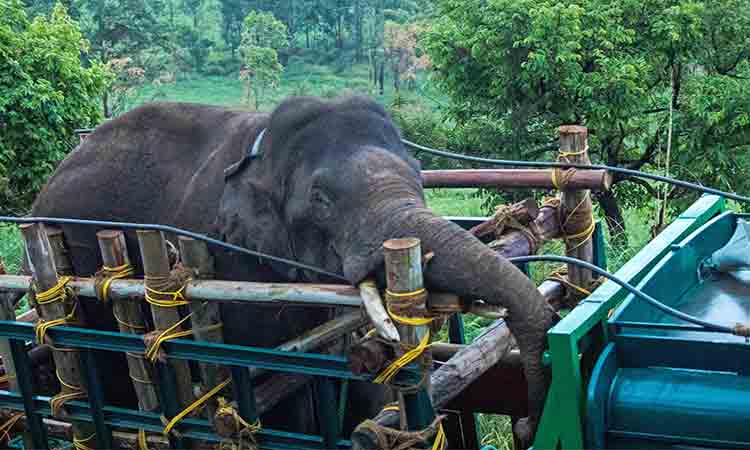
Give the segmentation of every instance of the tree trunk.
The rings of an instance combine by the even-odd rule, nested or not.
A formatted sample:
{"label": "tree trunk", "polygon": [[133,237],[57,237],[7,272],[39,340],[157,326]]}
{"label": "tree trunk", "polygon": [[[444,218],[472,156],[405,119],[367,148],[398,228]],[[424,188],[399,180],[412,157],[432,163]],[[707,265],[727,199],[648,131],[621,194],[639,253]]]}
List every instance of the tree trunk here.
{"label": "tree trunk", "polygon": [[617,200],[612,191],[601,192],[596,195],[596,199],[604,212],[606,221],[609,231],[611,243],[618,248],[624,248],[628,245],[628,240],[626,232],[626,224],[620,207]]}
{"label": "tree trunk", "polygon": [[379,89],[380,95],[384,95],[384,73],[385,61],[384,61],[380,64],[378,77],[379,85]]}

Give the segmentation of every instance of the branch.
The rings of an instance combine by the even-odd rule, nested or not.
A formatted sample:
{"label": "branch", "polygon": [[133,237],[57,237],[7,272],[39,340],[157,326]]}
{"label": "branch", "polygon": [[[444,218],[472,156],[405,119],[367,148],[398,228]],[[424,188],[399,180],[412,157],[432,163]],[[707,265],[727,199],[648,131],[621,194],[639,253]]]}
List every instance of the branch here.
{"label": "branch", "polygon": [[639,185],[645,188],[650,195],[655,198],[659,197],[659,191],[646,181],[642,179],[619,174],[614,174],[612,182],[613,185],[617,183],[622,181],[626,181],[634,183]]}

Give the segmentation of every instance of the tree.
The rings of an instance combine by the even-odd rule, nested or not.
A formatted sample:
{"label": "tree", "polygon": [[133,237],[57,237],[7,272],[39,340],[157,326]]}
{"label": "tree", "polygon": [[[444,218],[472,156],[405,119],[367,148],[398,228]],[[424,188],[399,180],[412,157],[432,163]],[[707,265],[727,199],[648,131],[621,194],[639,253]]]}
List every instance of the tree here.
{"label": "tree", "polygon": [[[496,156],[524,156],[524,152],[554,142],[555,127],[564,124],[583,124],[589,128],[592,159],[611,165],[663,172],[666,165],[667,140],[671,127],[671,175],[731,190],[748,190],[750,178],[737,176],[738,165],[750,149],[750,35],[750,0],[660,0],[645,2],[634,0],[492,0],[439,0],[439,13],[423,41],[436,71],[437,80],[453,98],[451,117],[461,125],[479,117],[503,130],[503,137],[494,143]],[[660,192],[648,183],[622,184],[625,178],[615,175],[615,190],[596,196],[613,233],[625,230],[621,205],[638,204]],[[691,201],[695,195],[680,189],[669,191],[669,199]]]}
{"label": "tree", "polygon": [[418,56],[417,40],[417,36],[421,29],[419,25],[412,23],[404,24],[400,24],[390,21],[386,21],[384,31],[384,48],[386,57],[390,62],[393,75],[394,88],[397,92],[400,88],[400,81],[406,81],[409,86],[413,88],[416,82],[416,77],[418,71],[429,67],[429,58],[425,55]]}
{"label": "tree", "polygon": [[109,76],[101,63],[91,62],[86,66],[81,65],[81,55],[87,54],[88,46],[77,25],[67,14],[65,8],[58,4],[48,17],[38,16],[32,21],[26,16],[21,0],[5,0],[0,3],[0,175],[5,181],[0,197],[0,210],[4,213],[23,213],[56,165],[75,144],[73,130],[96,125],[102,118],[100,104]]}
{"label": "tree", "polygon": [[255,103],[255,109],[258,110],[261,102],[268,90],[278,85],[284,67],[278,62],[278,50],[288,45],[286,26],[269,13],[253,11],[245,18],[241,50],[244,65],[239,77],[248,83],[248,95],[252,91]]}

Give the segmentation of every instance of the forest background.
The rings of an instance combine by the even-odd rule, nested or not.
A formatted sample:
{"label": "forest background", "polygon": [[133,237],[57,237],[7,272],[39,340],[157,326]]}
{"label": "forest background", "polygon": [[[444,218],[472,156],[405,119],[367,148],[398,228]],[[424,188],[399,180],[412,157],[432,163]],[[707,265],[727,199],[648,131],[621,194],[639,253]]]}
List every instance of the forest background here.
{"label": "forest background", "polygon": [[[662,174],[742,194],[750,192],[750,114],[750,0],[564,0],[0,0],[0,213],[22,215],[53,169],[77,143],[75,129],[91,127],[147,102],[162,100],[187,101],[266,111],[289,95],[336,96],[354,92],[374,97],[389,110],[408,139],[429,146],[480,156],[529,160],[555,160],[557,127],[568,123],[588,126],[592,161]],[[700,194],[616,176],[613,190],[595,195],[595,214],[606,226],[611,270],[615,270]],[[445,215],[490,215],[498,204],[551,192],[429,189],[429,206]],[[505,418],[481,417],[483,441],[504,448],[511,446]],[[18,265],[20,244],[15,228],[0,227],[0,255],[12,269]],[[468,165],[419,154],[425,168],[458,168]],[[468,323],[469,337],[477,335],[487,323],[479,320]],[[537,265],[532,273],[538,281],[554,268]],[[561,251],[554,243],[545,251]]]}

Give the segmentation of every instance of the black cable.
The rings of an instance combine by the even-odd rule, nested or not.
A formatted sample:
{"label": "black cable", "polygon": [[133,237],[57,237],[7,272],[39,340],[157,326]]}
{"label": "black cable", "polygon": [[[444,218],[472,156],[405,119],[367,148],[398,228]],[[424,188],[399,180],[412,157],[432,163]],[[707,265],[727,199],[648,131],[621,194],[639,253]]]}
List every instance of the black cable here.
{"label": "black cable", "polygon": [[155,224],[142,224],[126,222],[116,222],[95,220],[46,217],[18,217],[0,216],[0,222],[7,222],[21,224],[30,223],[66,224],[100,226],[104,227],[124,229],[149,230],[160,231],[188,237],[241,253],[266,259],[331,277],[344,281],[348,283],[348,281],[343,275],[334,273],[306,264],[284,258],[270,255],[228,243],[197,233],[171,226]]}
{"label": "black cable", "polygon": [[691,323],[704,327],[706,330],[725,333],[735,334],[733,328],[702,320],[667,306],[613,274],[592,264],[582,260],[565,256],[553,255],[533,255],[507,258],[509,261],[519,264],[531,262],[557,262],[574,264],[596,273],[614,282],[624,288],[632,294],[650,304],[665,313]]}
{"label": "black cable", "polygon": [[750,197],[740,195],[735,193],[731,193],[672,178],[631,169],[598,164],[589,165],[585,164],[556,162],[524,161],[494,159],[465,155],[427,147],[402,139],[405,145],[423,152],[448,158],[458,160],[482,163],[499,166],[531,167],[538,168],[570,168],[596,170],[605,170],[626,175],[632,177],[652,180],[720,196],[744,203],[750,203]]}

